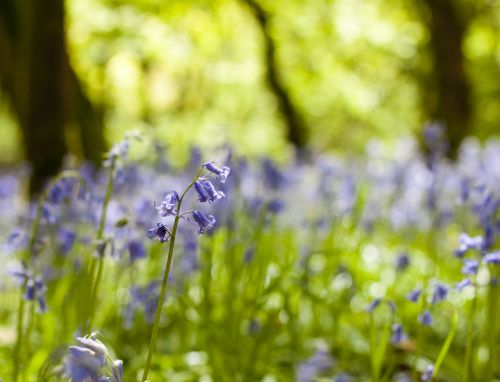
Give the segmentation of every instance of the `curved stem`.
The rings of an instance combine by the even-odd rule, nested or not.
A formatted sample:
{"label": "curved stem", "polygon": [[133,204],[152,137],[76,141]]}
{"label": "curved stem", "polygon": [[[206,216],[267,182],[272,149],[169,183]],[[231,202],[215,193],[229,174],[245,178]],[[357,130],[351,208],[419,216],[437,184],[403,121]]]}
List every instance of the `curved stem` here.
{"label": "curved stem", "polygon": [[145,367],[141,381],[146,382],[148,377],[149,371],[151,367],[152,358],[155,350],[161,315],[161,312],[166,295],[169,274],[171,267],[176,236],[178,224],[181,217],[182,216],[181,211],[182,202],[185,196],[194,183],[199,177],[204,167],[202,167],[194,178],[183,192],[179,199],[177,207],[177,213],[175,217],[170,240],[167,262],[163,276],[159,299],[155,315],[154,323],[149,345],[147,358]]}

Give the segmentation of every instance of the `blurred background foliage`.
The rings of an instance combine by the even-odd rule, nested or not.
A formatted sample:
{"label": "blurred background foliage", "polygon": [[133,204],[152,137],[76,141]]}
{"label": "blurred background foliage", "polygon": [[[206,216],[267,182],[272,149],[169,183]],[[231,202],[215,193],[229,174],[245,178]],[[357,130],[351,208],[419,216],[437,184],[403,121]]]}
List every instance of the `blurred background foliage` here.
{"label": "blurred background foliage", "polygon": [[[41,172],[51,173],[60,164],[57,158],[67,152],[99,162],[103,149],[130,128],[143,127],[179,156],[191,145],[217,146],[229,141],[242,153],[281,157],[290,152],[288,142],[317,151],[334,150],[361,152],[369,140],[376,138],[390,145],[405,135],[417,135],[427,121],[438,120],[446,125],[453,152],[465,135],[473,134],[483,139],[497,132],[500,113],[500,0],[428,0],[420,2],[405,0],[289,0],[285,1],[229,0],[206,1],[112,0],[50,0],[43,7],[5,0],[0,10],[0,74],[3,90],[0,100],[0,163],[12,163],[26,157]],[[65,139],[54,145],[54,137],[62,133]],[[35,163],[48,162],[42,170]],[[51,160],[46,159],[47,151],[54,153]],[[28,106],[18,107],[27,98]]]}

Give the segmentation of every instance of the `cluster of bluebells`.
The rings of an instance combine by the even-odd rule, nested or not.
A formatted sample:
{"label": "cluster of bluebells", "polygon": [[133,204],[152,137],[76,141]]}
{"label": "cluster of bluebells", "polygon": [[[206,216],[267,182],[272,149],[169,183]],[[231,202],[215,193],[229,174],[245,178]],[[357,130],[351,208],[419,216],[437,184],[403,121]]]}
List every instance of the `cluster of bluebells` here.
{"label": "cluster of bluebells", "polygon": [[[197,209],[181,215],[178,206],[181,200],[178,191],[172,190],[165,196],[160,205],[156,207],[158,213],[161,217],[176,216],[180,216],[198,225],[198,233],[202,235],[214,227],[216,220],[213,215],[208,215]],[[216,201],[225,197],[225,192],[216,189],[213,183],[206,177],[202,177],[194,180],[192,185],[198,197],[198,200],[201,204],[206,202],[211,203]],[[156,239],[163,243],[170,240],[171,232],[165,223],[157,223],[156,227],[148,229],[148,237],[151,239]],[[219,168],[212,162],[207,162],[202,165],[202,168],[206,169],[210,174],[214,174],[220,182],[224,184],[230,172],[230,168],[226,166]],[[188,217],[185,215],[191,215]]]}
{"label": "cluster of bluebells", "polygon": [[96,334],[94,333],[88,336],[76,338],[78,345],[70,346],[64,361],[64,376],[72,382],[123,382],[123,362],[112,358],[106,346],[96,338]]}

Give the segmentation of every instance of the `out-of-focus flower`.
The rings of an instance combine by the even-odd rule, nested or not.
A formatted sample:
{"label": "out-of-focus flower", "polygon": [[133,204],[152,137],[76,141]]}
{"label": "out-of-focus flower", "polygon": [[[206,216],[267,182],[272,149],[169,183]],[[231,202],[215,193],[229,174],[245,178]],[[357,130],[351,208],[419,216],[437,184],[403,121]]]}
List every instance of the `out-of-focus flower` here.
{"label": "out-of-focus flower", "polygon": [[431,303],[433,304],[437,303],[446,299],[449,289],[449,287],[442,283],[438,282],[435,286],[434,292],[432,296],[432,300]]}
{"label": "out-of-focus flower", "polygon": [[146,251],[142,242],[142,241],[135,239],[128,241],[127,246],[130,258],[130,261],[133,262],[139,259],[145,258],[146,256]]}
{"label": "out-of-focus flower", "polygon": [[421,323],[426,326],[428,326],[432,325],[433,320],[431,315],[429,311],[427,310],[425,310],[420,316],[419,314],[418,321]]}
{"label": "out-of-focus flower", "polygon": [[95,338],[95,333],[87,337],[77,337],[77,341],[79,345],[69,347],[68,355],[64,359],[64,373],[65,377],[70,379],[71,382],[122,382],[123,378],[123,362],[120,360],[114,360],[111,356],[106,346],[100,341]]}
{"label": "out-of-focus flower", "polygon": [[422,290],[418,288],[416,288],[408,293],[406,296],[406,297],[409,301],[416,302],[417,302],[422,292]]}
{"label": "out-of-focus flower", "polygon": [[467,279],[465,279],[461,281],[456,284],[456,288],[459,292],[460,291],[466,287],[472,284],[472,282],[471,280],[466,278]]}
{"label": "out-of-focus flower", "polygon": [[406,253],[402,253],[398,255],[396,259],[396,268],[398,271],[402,271],[406,269],[410,264],[410,260],[408,255]]}
{"label": "out-of-focus flower", "polygon": [[72,231],[67,229],[61,228],[58,233],[59,248],[62,254],[66,254],[70,251],[73,246],[76,239],[76,233]]}
{"label": "out-of-focus flower", "polygon": [[435,365],[432,364],[428,365],[424,372],[421,376],[421,381],[423,382],[427,382],[431,381],[433,374],[434,370],[434,366]]}
{"label": "out-of-focus flower", "polygon": [[135,313],[140,310],[143,311],[146,323],[152,323],[155,315],[160,293],[159,289],[161,285],[159,281],[155,280],[144,286],[133,286],[130,290],[131,301],[127,305],[124,312],[125,324],[126,327],[131,327]]}
{"label": "out-of-focus flower", "polygon": [[392,343],[396,345],[407,339],[407,336],[403,329],[402,325],[397,323],[392,326],[393,337],[392,338]]}
{"label": "out-of-focus flower", "polygon": [[471,237],[466,233],[462,233],[460,236],[460,244],[459,248],[455,250],[454,255],[457,257],[463,257],[468,250],[481,250],[483,245],[483,238],[480,236]]}
{"label": "out-of-focus flower", "polygon": [[472,275],[477,273],[479,264],[478,262],[479,261],[466,259],[465,261],[464,259],[464,264],[462,268],[461,272],[466,275]]}
{"label": "out-of-focus flower", "polygon": [[18,271],[14,271],[12,275],[22,282],[25,286],[24,298],[29,301],[37,301],[39,307],[39,311],[43,313],[47,311],[45,296],[46,287],[41,277],[34,277],[28,270],[26,264],[22,261],[22,269]]}
{"label": "out-of-focus flower", "polygon": [[381,303],[381,299],[379,298],[375,298],[365,309],[365,311],[370,313],[374,311],[380,304]]}
{"label": "out-of-focus flower", "polygon": [[499,265],[500,263],[500,251],[496,251],[485,255],[483,258],[483,262],[487,264],[492,264]]}
{"label": "out-of-focus flower", "polygon": [[333,363],[333,359],[327,350],[318,350],[306,361],[299,365],[297,378],[297,382],[311,382],[315,381],[318,376],[322,373],[326,372],[332,367]]}

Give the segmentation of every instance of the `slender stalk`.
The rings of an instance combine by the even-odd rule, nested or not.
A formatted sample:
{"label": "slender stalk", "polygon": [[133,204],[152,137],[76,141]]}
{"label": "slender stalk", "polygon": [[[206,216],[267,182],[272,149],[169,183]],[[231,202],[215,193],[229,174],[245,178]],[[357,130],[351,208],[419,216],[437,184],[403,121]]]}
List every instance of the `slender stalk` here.
{"label": "slender stalk", "polygon": [[462,382],[469,382],[471,375],[472,359],[473,343],[473,339],[474,321],[477,303],[478,290],[476,289],[478,288],[475,277],[473,284],[474,286],[474,296],[472,300],[468,317],[467,329],[466,344],[463,373],[462,374]]}
{"label": "slender stalk", "polygon": [[[17,328],[17,337],[15,346],[14,350],[13,365],[14,369],[13,374],[13,378],[14,382],[17,382],[18,380],[20,364],[20,355],[23,333],[24,309],[25,301],[23,293],[21,293],[20,296],[18,309]],[[23,288],[24,290],[26,282],[24,283]]]}
{"label": "slender stalk", "polygon": [[194,184],[199,177],[204,167],[201,167],[196,176],[184,191],[179,199],[177,207],[177,213],[175,217],[170,239],[167,262],[164,272],[160,293],[159,299],[155,315],[154,323],[149,345],[147,358],[145,367],[141,381],[146,382],[148,377],[149,371],[151,367],[152,358],[155,351],[162,307],[165,299],[169,275],[172,261],[177,229],[179,221],[182,215],[181,212],[182,201],[189,190]]}
{"label": "slender stalk", "polygon": [[448,352],[456,333],[458,322],[458,316],[456,312],[454,312],[452,322],[452,326],[439,353],[436,361],[434,365],[434,369],[431,378],[431,382],[433,378],[438,376],[439,370]]}
{"label": "slender stalk", "polygon": [[[498,295],[498,285],[492,280],[490,280],[488,294],[487,317],[486,332],[489,357],[485,370],[484,380],[487,381],[493,380],[496,364],[496,352],[497,330],[496,324],[498,311],[497,305]],[[490,269],[492,276],[498,280],[499,273],[495,266],[495,269]]]}
{"label": "slender stalk", "polygon": [[[97,259],[94,256],[91,267],[91,280],[94,279],[94,271],[97,266],[97,273],[90,292],[90,299],[91,307],[89,310],[90,315],[87,324],[87,332],[91,330],[94,317],[97,306],[98,291],[101,281],[104,268],[104,254],[98,254],[100,255]],[[107,181],[106,191],[103,203],[100,220],[96,236],[97,241],[103,240],[103,238],[108,206],[111,198],[114,180],[114,171],[115,171],[117,156],[112,156]]]}

